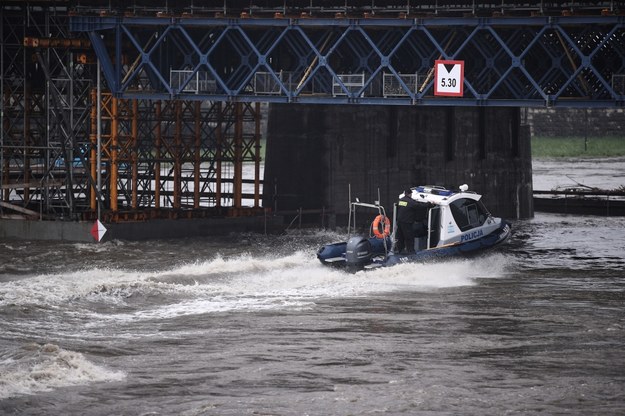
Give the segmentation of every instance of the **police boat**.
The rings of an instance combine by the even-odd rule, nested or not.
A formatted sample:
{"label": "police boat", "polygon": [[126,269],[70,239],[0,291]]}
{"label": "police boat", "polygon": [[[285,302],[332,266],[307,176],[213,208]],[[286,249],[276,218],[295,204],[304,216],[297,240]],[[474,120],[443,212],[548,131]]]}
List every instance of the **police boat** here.
{"label": "police boat", "polygon": [[[461,185],[457,192],[438,186],[419,186],[410,188],[410,197],[414,200],[428,205],[427,215],[424,232],[415,239],[414,253],[396,252],[397,216],[397,203],[393,208],[393,227],[384,209],[379,203],[370,204],[358,202],[351,202],[348,232],[348,241],[323,245],[316,254],[322,264],[338,267],[344,267],[353,271],[394,265],[399,263],[418,262],[455,257],[461,257],[479,254],[495,247],[507,240],[511,232],[510,224],[501,218],[493,217],[481,201],[482,196],[469,190],[467,185]],[[352,224],[355,231],[357,206],[377,210],[378,214],[371,225],[369,236],[351,236]]]}

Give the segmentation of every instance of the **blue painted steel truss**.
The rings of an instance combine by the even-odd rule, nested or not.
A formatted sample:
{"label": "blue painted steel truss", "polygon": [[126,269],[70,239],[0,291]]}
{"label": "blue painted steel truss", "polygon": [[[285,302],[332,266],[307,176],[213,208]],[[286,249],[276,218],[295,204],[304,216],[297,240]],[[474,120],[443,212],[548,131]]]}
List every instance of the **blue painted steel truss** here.
{"label": "blue painted steel truss", "polygon": [[[70,30],[88,33],[110,89],[117,97],[134,98],[259,102],[297,102],[301,103],[493,106],[623,107],[625,102],[625,16],[498,17],[386,19],[382,18],[237,18],[72,16]],[[433,66],[436,59],[464,60],[464,97],[440,97],[433,94]]]}

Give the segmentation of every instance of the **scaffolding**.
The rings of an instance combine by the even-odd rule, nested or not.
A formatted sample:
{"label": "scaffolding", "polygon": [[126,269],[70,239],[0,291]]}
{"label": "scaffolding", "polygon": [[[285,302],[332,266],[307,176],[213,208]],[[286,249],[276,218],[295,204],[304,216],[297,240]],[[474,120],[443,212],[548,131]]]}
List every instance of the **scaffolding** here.
{"label": "scaffolding", "polygon": [[[210,215],[243,215],[244,208],[259,209],[261,189],[260,126],[260,104],[178,100],[160,101],[115,98],[109,92],[102,96],[101,172],[106,196],[101,202],[106,212],[105,219],[113,222],[125,219],[174,218],[204,217]],[[95,148],[96,137],[91,136],[91,177],[98,175]],[[93,188],[90,194],[91,213],[97,210],[98,193]],[[97,124],[97,114],[92,110],[92,125]]]}
{"label": "scaffolding", "polygon": [[[68,33],[68,12],[64,6],[31,6],[25,2],[0,8],[2,31],[0,41],[1,57],[0,90],[0,218],[67,220],[91,220],[100,216],[104,222],[134,221],[155,218],[185,218],[252,215],[262,211],[260,104],[178,99],[173,100],[124,99],[113,96],[105,84],[98,107],[96,59],[88,39]],[[182,89],[188,93],[192,88],[207,91],[207,80],[196,74]],[[134,80],[138,88],[148,82],[141,76]],[[175,75],[183,82],[187,73]],[[98,124],[101,132],[98,148]]]}
{"label": "scaffolding", "polygon": [[[1,111],[0,156],[1,212],[43,218],[72,218],[86,207],[81,202],[81,196],[85,195],[89,182],[84,173],[85,159],[82,153],[87,142],[90,104],[89,90],[92,86],[92,68],[77,61],[75,56],[87,43],[52,43],[50,39],[69,39],[66,13],[61,13],[53,6],[32,7],[21,4],[17,6],[0,8],[2,31],[0,42],[2,60],[1,65]],[[32,39],[45,39],[40,44]]]}

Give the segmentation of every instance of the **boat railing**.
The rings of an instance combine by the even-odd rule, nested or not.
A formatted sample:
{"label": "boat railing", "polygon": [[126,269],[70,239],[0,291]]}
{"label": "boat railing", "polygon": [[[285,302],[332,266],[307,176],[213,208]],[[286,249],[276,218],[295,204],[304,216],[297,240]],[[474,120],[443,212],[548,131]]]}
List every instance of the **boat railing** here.
{"label": "boat railing", "polygon": [[386,212],[383,206],[379,205],[377,202],[373,204],[371,203],[367,203],[361,202],[357,200],[356,202],[351,202],[350,207],[348,223],[348,236],[351,237],[352,232],[355,232],[356,228],[356,215],[357,207],[361,207],[373,209],[377,210],[379,215],[386,217]]}
{"label": "boat railing", "polygon": [[[376,201],[372,204],[373,203],[367,203],[361,202],[358,200],[355,202],[351,202],[348,223],[348,239],[351,238],[353,232],[355,232],[357,223],[356,218],[356,212],[358,207],[368,208],[370,209],[377,210],[378,214],[376,214],[391,219],[387,216],[385,208]],[[389,247],[387,243],[387,238],[383,238],[383,242],[386,254],[388,254],[392,247]],[[395,216],[393,216],[391,237],[393,237],[395,228]],[[370,223],[369,228],[371,234],[372,223]]]}

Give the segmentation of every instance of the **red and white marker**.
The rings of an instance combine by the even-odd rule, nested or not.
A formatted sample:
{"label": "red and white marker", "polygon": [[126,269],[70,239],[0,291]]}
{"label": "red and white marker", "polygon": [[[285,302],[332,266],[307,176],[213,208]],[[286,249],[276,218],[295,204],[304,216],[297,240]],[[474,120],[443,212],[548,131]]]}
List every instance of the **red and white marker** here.
{"label": "red and white marker", "polygon": [[98,220],[96,220],[96,221],[91,229],[91,234],[94,238],[96,241],[100,242],[107,230],[102,223]]}

